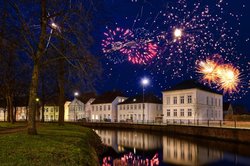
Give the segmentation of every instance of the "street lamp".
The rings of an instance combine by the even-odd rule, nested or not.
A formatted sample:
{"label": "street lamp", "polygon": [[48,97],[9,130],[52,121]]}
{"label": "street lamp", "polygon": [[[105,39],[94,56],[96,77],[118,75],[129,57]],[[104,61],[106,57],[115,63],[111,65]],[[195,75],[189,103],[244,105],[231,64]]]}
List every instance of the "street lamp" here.
{"label": "street lamp", "polygon": [[36,115],[36,114],[34,115],[35,119],[36,117],[38,121],[40,117],[39,112],[38,106],[40,99],[38,98],[35,99],[36,103],[36,111],[34,112],[37,112],[38,116],[37,118]]}
{"label": "street lamp", "polygon": [[149,85],[150,82],[148,78],[144,77],[145,78],[142,78],[141,82],[143,89],[143,103],[142,108],[143,106],[143,124],[144,122],[144,94],[145,88],[148,84]]}
{"label": "street lamp", "polygon": [[[74,102],[74,121],[76,121],[76,111],[75,108],[76,110],[75,106],[76,107]],[[80,95],[79,94],[78,92],[74,92],[74,98],[77,99],[75,98]]]}

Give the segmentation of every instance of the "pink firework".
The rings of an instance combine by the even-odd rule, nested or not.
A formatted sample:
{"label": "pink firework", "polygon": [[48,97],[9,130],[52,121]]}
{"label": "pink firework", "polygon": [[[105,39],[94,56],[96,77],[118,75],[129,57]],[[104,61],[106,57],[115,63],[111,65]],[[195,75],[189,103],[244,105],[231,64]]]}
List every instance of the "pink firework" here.
{"label": "pink firework", "polygon": [[[115,62],[122,62],[124,57],[125,57],[126,55],[128,61],[134,64],[145,64],[149,62],[153,58],[157,55],[157,51],[158,47],[157,46],[152,40],[146,39],[146,35],[143,35],[142,31],[136,31],[136,29],[133,33],[131,30],[118,27],[114,30],[107,29],[109,31],[104,33],[105,38],[102,42],[103,52],[108,58],[109,59]],[[125,56],[121,56],[121,55],[125,55]]]}
{"label": "pink firework", "polygon": [[157,47],[158,49],[157,45],[150,42],[149,43],[141,44],[143,45],[137,44],[138,46],[138,48],[136,47],[131,49],[129,52],[128,56],[128,60],[134,64],[145,64],[147,63],[153,58],[157,55]]}

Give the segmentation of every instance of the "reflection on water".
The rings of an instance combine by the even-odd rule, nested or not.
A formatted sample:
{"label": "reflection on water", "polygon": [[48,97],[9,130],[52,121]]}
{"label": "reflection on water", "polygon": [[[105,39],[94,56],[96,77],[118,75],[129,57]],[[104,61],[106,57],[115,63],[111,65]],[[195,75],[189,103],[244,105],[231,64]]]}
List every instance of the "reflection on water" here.
{"label": "reflection on water", "polygon": [[221,151],[217,150],[207,147],[202,147],[197,145],[197,144],[183,140],[180,139],[163,136],[163,162],[171,163],[181,165],[191,165],[189,166],[196,165],[202,165],[207,164],[211,162],[214,162],[223,158],[223,154]]}
{"label": "reflection on water", "polygon": [[[182,139],[171,136],[156,134],[134,131],[127,131],[105,130],[97,130],[93,130],[101,137],[103,144],[112,147],[112,151],[108,151],[105,155],[104,153],[101,163],[102,166],[147,166],[170,165],[188,165],[192,166],[199,165],[250,165],[250,157],[241,157],[240,155],[236,154],[229,153],[222,150],[216,149],[216,147],[207,145],[203,143],[199,144],[193,141],[189,141],[186,139]],[[237,157],[238,160],[233,159]],[[231,156],[230,158],[227,156]]]}

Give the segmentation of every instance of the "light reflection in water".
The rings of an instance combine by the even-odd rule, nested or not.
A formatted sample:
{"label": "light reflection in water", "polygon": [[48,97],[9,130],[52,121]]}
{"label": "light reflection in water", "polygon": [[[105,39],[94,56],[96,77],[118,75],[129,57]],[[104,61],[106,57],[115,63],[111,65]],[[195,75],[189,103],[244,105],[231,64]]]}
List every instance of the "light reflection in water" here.
{"label": "light reflection in water", "polygon": [[[107,155],[103,156],[101,163],[102,166],[144,166],[173,165],[186,165],[190,166],[203,165],[216,165],[217,162],[220,165],[230,165],[226,156],[224,152],[221,150],[216,149],[216,147],[210,147],[207,145],[199,145],[193,141],[189,141],[182,139],[169,136],[165,136],[148,133],[133,131],[126,131],[104,130],[93,130],[101,137],[103,144],[104,144],[110,147],[114,150],[116,154],[112,154],[107,153]],[[233,159],[231,165],[237,165]],[[246,160],[250,162],[250,158],[246,158]],[[230,154],[233,155],[238,155],[236,154]],[[227,160],[225,163],[225,159]]]}

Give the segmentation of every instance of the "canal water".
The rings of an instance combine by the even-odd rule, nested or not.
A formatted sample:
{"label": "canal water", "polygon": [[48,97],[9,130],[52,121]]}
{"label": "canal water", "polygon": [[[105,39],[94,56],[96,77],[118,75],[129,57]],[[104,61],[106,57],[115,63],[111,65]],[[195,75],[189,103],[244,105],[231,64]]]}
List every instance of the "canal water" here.
{"label": "canal water", "polygon": [[210,166],[233,166],[237,165],[242,166],[250,166],[250,145],[240,144],[215,140],[207,140],[203,138],[187,137],[176,135],[169,135],[162,133],[153,133],[138,131],[113,130],[99,129],[92,129],[101,137],[103,144],[106,145],[105,151],[101,157],[100,162],[102,166],[158,166],[180,165],[195,166],[201,165]]}

